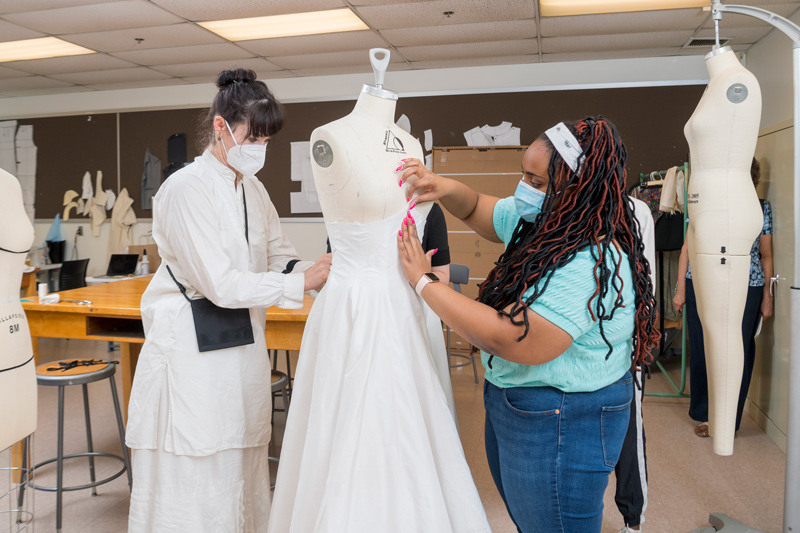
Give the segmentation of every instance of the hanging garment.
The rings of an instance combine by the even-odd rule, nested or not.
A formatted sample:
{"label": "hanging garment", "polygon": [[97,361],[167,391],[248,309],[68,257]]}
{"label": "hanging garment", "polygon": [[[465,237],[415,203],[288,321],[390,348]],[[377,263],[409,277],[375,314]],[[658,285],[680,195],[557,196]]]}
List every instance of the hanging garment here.
{"label": "hanging garment", "polygon": [[521,130],[517,127],[513,127],[511,122],[502,121],[500,125],[496,126],[485,125],[481,127],[476,127],[464,132],[464,135],[468,146],[519,146]]}
{"label": "hanging garment", "polygon": [[148,210],[152,209],[152,198],[157,192],[161,184],[161,160],[152,154],[147,147],[144,158],[144,165],[141,184],[141,199],[142,209]]}
{"label": "hanging garment", "polygon": [[116,200],[116,196],[115,192],[111,189],[106,189],[105,192],[107,196],[107,198],[105,206],[106,210],[112,210]]}
{"label": "hanging garment", "polygon": [[90,172],[86,171],[84,175],[82,181],[82,191],[81,198],[85,201],[94,196],[93,186],[92,185]]}
{"label": "hanging garment", "polygon": [[102,189],[102,171],[98,170],[96,178],[95,195],[91,201],[90,212],[92,231],[94,237],[100,237],[100,226],[107,219],[106,210],[106,205],[108,198],[108,193]]}
{"label": "hanging garment", "polygon": [[15,140],[17,128],[17,120],[0,121],[0,169],[4,170],[16,177],[17,171],[17,164],[16,145]]}
{"label": "hanging garment", "polygon": [[[667,171],[662,189],[659,207],[660,211],[671,214],[678,212],[683,212],[683,171],[678,169],[678,167],[672,167]],[[677,194],[680,186],[680,196]]]}
{"label": "hanging garment", "polygon": [[111,215],[108,250],[109,259],[112,254],[122,254],[127,253],[127,247],[133,243],[133,228],[138,222],[132,207],[133,201],[128,194],[127,189],[123,188],[116,201]]}
{"label": "hanging garment", "polygon": [[15,141],[17,162],[17,172],[16,176],[20,183],[26,212],[30,220],[34,222],[35,212],[36,168],[37,160],[37,148],[33,140],[33,125],[23,125],[18,128]]}
{"label": "hanging garment", "polygon": [[645,202],[650,209],[655,223],[657,223],[662,213],[660,210],[660,201],[662,189],[660,186],[649,186],[651,187],[641,188],[640,191],[639,196],[642,201]]}
{"label": "hanging garment", "polygon": [[[153,233],[162,262],[142,298],[141,307],[146,341],[139,357],[129,405],[126,442],[134,451],[134,477],[129,524],[129,533],[174,532],[221,533],[265,532],[269,510],[268,445],[271,433],[271,366],[265,342],[266,307],[276,305],[287,308],[303,307],[304,272],[312,263],[297,263],[292,274],[280,274],[298,256],[280,228],[279,217],[262,183],[249,175],[234,189],[235,173],[207,152],[162,185],[153,202]],[[222,307],[249,308],[255,343],[202,354],[198,351],[191,308],[166,270],[167,264],[191,298],[205,297]],[[246,239],[242,188],[246,188],[249,245]],[[130,202],[124,189],[117,204]]]}
{"label": "hanging garment", "polygon": [[[462,450],[460,440],[433,361],[422,302],[408,282],[399,263],[396,236],[405,212],[384,220],[364,224],[340,222],[326,224],[334,253],[331,273],[312,309],[305,328],[283,443],[269,526],[270,533],[315,533],[488,532],[490,528]],[[417,221],[425,220],[414,208],[412,213]]]}

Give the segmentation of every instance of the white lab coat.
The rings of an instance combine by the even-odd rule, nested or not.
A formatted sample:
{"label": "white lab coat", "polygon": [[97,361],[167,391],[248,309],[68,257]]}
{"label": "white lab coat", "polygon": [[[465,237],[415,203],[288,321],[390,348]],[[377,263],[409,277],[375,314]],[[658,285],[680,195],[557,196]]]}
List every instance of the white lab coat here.
{"label": "white lab coat", "polygon": [[[246,485],[247,481],[214,479],[218,474],[210,465],[216,456],[226,457],[243,449],[243,461],[248,461],[247,449],[263,447],[252,467],[246,464],[222,469],[250,471],[266,466],[266,447],[271,437],[271,367],[264,336],[266,307],[276,305],[287,308],[302,307],[305,270],[314,263],[298,262],[292,274],[281,274],[290,260],[297,259],[297,253],[282,232],[277,213],[263,185],[254,177],[247,177],[234,189],[235,174],[207,151],[188,166],[177,171],[163,184],[153,202],[153,236],[163,260],[142,298],[141,306],[146,340],[139,358],[130,398],[126,442],[135,451],[158,450],[141,454],[143,462],[154,464],[153,470],[134,468],[135,479],[131,508],[131,531],[173,531],[164,525],[162,512],[169,510],[179,530],[189,524],[187,515],[198,512],[190,504],[205,505],[192,495],[193,485],[208,484],[204,497],[240,499],[218,507],[248,514],[247,505],[261,505],[222,485],[227,482],[234,486]],[[220,307],[250,308],[255,344],[204,353],[198,351],[191,308],[166,270],[168,264],[191,298],[204,296]],[[160,489],[165,483],[177,484],[175,471],[186,463],[186,482],[174,488]],[[242,188],[246,191],[250,249],[245,239]],[[268,512],[268,486],[262,498]],[[240,523],[238,517],[230,517],[228,524]],[[170,463],[165,470],[164,455]],[[193,463],[180,456],[193,457]]]}

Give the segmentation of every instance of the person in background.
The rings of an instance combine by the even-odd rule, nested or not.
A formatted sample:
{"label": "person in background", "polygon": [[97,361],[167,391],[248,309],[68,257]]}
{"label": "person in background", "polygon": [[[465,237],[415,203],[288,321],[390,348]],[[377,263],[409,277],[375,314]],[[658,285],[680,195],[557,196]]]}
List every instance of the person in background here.
{"label": "person in background", "polygon": [[494,481],[518,530],[525,532],[601,531],[603,499],[609,475],[617,462],[628,425],[633,391],[632,364],[640,366],[659,338],[651,278],[625,185],[626,149],[612,123],[600,116],[551,127],[528,148],[522,162],[522,178],[513,197],[501,199],[478,193],[461,183],[432,173],[416,158],[404,162],[402,179],[409,183],[409,194],[419,193],[419,201],[441,200],[442,206],[486,239],[507,245],[474,301],[426,275],[432,267],[419,242],[413,220],[404,219],[397,238],[402,267],[410,283],[442,320],[474,346],[481,348],[486,380],[484,386],[486,453]]}
{"label": "person in background", "polygon": [[[773,216],[770,204],[765,200],[760,200],[763,213],[763,225],[761,234],[752,245],[749,284],[742,323],[742,337],[744,345],[744,365],[736,418],[736,430],[739,430],[745,402],[749,388],[755,360],[755,336],[761,319],[771,317],[773,313],[773,301],[768,280],[774,276],[772,237]],[[685,242],[681,251],[679,266],[679,276],[673,303],[676,311],[681,311],[686,305],[687,321],[691,355],[690,364],[690,417],[699,423],[694,430],[696,435],[703,438],[709,437],[708,422],[708,412],[709,406],[707,373],[702,325],[697,312],[697,305],[689,261],[688,242]],[[751,166],[751,176],[754,186],[757,187],[761,176],[759,163],[754,157]]]}
{"label": "person in background", "polygon": [[[203,127],[208,143],[202,155],[170,176],[153,199],[153,235],[163,261],[142,297],[141,307],[146,341],[139,357],[130,399],[126,440],[133,453],[133,480],[128,529],[131,533],[172,532],[214,533],[263,532],[267,529],[270,507],[268,449],[271,433],[271,367],[264,335],[267,307],[302,308],[304,291],[320,288],[327,278],[332,260],[325,254],[315,263],[298,261],[297,253],[281,230],[278,214],[263,185],[255,175],[264,165],[267,141],[282,128],[283,108],[252,70],[237,69],[220,72],[216,82],[218,89]],[[194,304],[204,297],[217,308],[247,309],[254,339],[248,344],[200,352],[201,334],[217,331],[196,331]],[[281,274],[290,263],[296,264],[293,273]]]}
{"label": "person in background", "polygon": [[[615,467],[616,484],[615,495],[615,502],[619,511],[623,518],[625,526],[619,533],[628,533],[641,530],[647,505],[648,479],[646,453],[646,439],[643,422],[642,407],[645,380],[643,370],[631,367],[631,373],[639,387],[634,387],[628,428],[618,462]],[[633,212],[638,224],[640,239],[644,247],[644,255],[650,268],[649,272],[652,285],[655,287],[655,240],[653,216],[647,204],[641,200],[631,197]]]}

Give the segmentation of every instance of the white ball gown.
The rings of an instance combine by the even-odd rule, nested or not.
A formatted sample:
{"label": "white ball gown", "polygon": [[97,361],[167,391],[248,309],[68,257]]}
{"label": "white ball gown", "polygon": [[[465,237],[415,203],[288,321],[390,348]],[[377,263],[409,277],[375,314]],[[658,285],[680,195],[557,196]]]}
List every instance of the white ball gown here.
{"label": "white ball gown", "polygon": [[330,277],[313,306],[305,329],[281,455],[269,526],[270,533],[349,532],[413,533],[482,532],[491,531],[461,446],[459,436],[432,357],[423,304],[406,279],[399,262],[396,239],[404,214],[365,224],[339,222],[326,224],[334,253]]}

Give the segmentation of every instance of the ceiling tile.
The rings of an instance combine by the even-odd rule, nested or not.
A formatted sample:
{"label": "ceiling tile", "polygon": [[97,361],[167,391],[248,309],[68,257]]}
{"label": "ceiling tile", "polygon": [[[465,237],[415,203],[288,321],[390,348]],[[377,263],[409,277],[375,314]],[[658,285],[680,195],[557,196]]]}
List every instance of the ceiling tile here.
{"label": "ceiling tile", "polygon": [[[368,54],[362,50],[357,51],[313,54],[269,57],[271,62],[283,68],[292,70],[305,69],[322,69],[349,66],[353,66],[357,67],[362,65],[366,71],[372,71]],[[390,61],[390,65],[403,60],[396,54],[392,54]]]}
{"label": "ceiling tile", "polygon": [[[600,51],[627,50],[636,53],[643,49],[650,49],[674,46],[679,47],[686,43],[694,32],[693,30],[682,31],[639,33],[562,37],[551,37],[542,39],[542,52],[547,54],[558,53],[574,53],[583,52],[590,53]],[[630,57],[641,57],[636,54]]]}
{"label": "ceiling tile", "polygon": [[112,2],[118,0],[0,0],[0,13],[4,14],[9,13],[26,12],[87,5]]}
{"label": "ceiling tile", "polygon": [[234,2],[222,0],[209,1],[187,0],[150,0],[155,4],[175,14],[191,21],[223,20],[241,18],[304,12],[346,7],[347,3],[342,0],[238,0]]}
{"label": "ceiling tile", "polygon": [[[720,28],[720,37],[730,39],[729,44],[751,44],[756,42],[767,34],[774,26],[765,26],[737,27]],[[704,38],[715,38],[715,31],[712,29],[703,29],[696,34],[695,37]]]}
{"label": "ceiling tile", "polygon": [[512,41],[502,41],[479,43],[469,43],[431,46],[403,47],[398,49],[408,61],[430,61],[454,59],[463,59],[481,57],[493,57],[513,55],[529,55],[537,52],[537,41],[533,39],[523,39]]}
{"label": "ceiling tile", "polygon": [[[357,12],[365,22],[375,29],[379,29],[439,26],[453,24],[531,19],[535,18],[534,2],[530,0],[507,0],[503,2],[488,2],[484,0],[460,0],[456,3],[451,0],[433,0],[427,2],[369,6],[358,7]],[[454,10],[454,15],[448,17],[442,13]]]}
{"label": "ceiling tile", "polygon": [[19,90],[8,90],[10,91],[0,90],[0,96],[11,97],[24,97],[57,94],[64,94],[80,92],[88,92],[92,90],[82,86],[65,86],[67,87],[45,88],[41,89]]}
{"label": "ceiling tile", "polygon": [[42,76],[30,76],[22,78],[0,79],[0,92],[13,91],[22,91],[40,89],[69,87],[72,84],[62,81]]}
{"label": "ceiling tile", "polygon": [[[279,71],[273,71],[262,74],[258,73],[258,79],[268,84],[270,83],[270,80],[274,79],[289,78],[296,77],[296,75],[290,71],[284,70]],[[197,77],[191,77],[181,78],[185,83],[194,84],[213,83],[213,79],[209,80],[209,76],[199,76]]]}
{"label": "ceiling tile", "polygon": [[30,73],[0,66],[0,79],[17,78],[30,76]]}
{"label": "ceiling tile", "polygon": [[162,80],[170,77],[166,75],[144,67],[131,68],[67,74],[58,74],[51,76],[55,79],[74,84],[90,85],[130,82],[139,81]]}
{"label": "ceiling tile", "polygon": [[10,62],[2,65],[34,74],[48,75],[55,74],[62,74],[103,70],[128,68],[137,66],[129,62],[104,54],[89,54],[85,55]]}
{"label": "ceiling tile", "polygon": [[356,50],[362,50],[366,53],[370,48],[379,47],[386,47],[386,42],[372,30],[345,32],[321,35],[314,35],[243,41],[236,42],[239,46],[256,54],[267,57],[272,56],[301,55],[316,53],[334,52]]}
{"label": "ceiling tile", "polygon": [[[227,42],[223,38],[191,23],[182,23],[162,26],[65,35],[59,36],[64,40],[95,50],[101,50],[107,52],[136,51],[147,49],[220,43]],[[143,41],[137,42],[137,38]]]}
{"label": "ceiling tile", "polygon": [[710,15],[698,8],[639,12],[575,16],[545,17],[541,18],[541,31],[543,37],[551,37],[593,35],[621,33],[635,33],[697,29]]}
{"label": "ceiling tile", "polygon": [[253,70],[257,73],[266,73],[282,69],[262,58],[249,58],[248,59],[217,61],[203,61],[195,63],[176,64],[153,66],[153,69],[171,76],[184,78],[195,77],[205,77],[208,83],[213,82],[221,71],[236,68],[244,68]]}
{"label": "ceiling tile", "polygon": [[43,37],[47,36],[45,34],[22,27],[0,19],[0,42],[5,42],[19,40],[23,40]]}
{"label": "ceiling tile", "polygon": [[526,64],[539,62],[539,54],[523,55],[474,58],[449,60],[421,61],[412,62],[413,69],[440,69],[464,67],[478,66],[507,65]]}
{"label": "ceiling tile", "polygon": [[535,20],[522,20],[446,25],[435,27],[398,28],[382,30],[381,34],[395,47],[414,46],[493,41],[532,38],[536,36],[536,29]]}
{"label": "ceiling tile", "polygon": [[200,61],[214,61],[235,60],[253,57],[251,53],[231,43],[188,46],[120,52],[114,52],[113,56],[135,63],[143,65],[163,65],[189,63]]}
{"label": "ceiling tile", "polygon": [[183,85],[186,83],[182,80],[174,78],[171,79],[131,81],[125,82],[98,84],[87,85],[87,88],[98,91],[141,88],[167,86],[172,85]]}
{"label": "ceiling tile", "polygon": [[10,14],[2,17],[9,21],[39,31],[55,35],[120,29],[175,24],[183,20],[144,0],[125,0],[121,1],[98,4]]}
{"label": "ceiling tile", "polygon": [[[758,26],[765,24],[762,20],[746,15],[734,13],[723,13],[723,17],[720,23],[721,30],[726,28],[733,27]],[[800,8],[800,3],[794,1],[790,3],[760,5],[756,0],[748,0],[746,3],[774,13],[783,17],[787,18]],[[713,20],[710,16],[703,27],[713,29],[715,24]],[[776,0],[768,0],[773,3]],[[734,2],[738,4],[746,2]]]}

